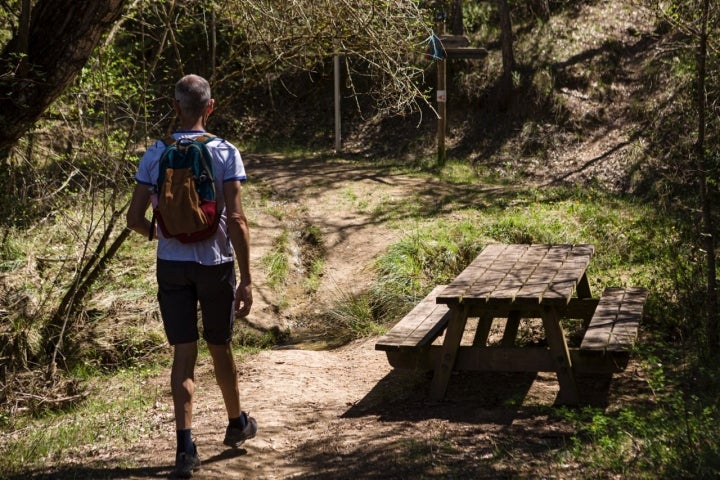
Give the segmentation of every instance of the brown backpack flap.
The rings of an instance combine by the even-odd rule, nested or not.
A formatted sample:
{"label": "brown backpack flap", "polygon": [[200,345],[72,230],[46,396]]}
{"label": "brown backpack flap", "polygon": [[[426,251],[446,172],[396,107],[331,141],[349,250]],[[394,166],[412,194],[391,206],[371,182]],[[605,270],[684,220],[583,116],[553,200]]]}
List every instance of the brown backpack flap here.
{"label": "brown backpack flap", "polygon": [[174,235],[181,233],[194,233],[208,227],[209,224],[200,206],[200,199],[195,188],[192,169],[172,169],[166,172],[165,183],[161,191],[162,193],[158,199],[158,209],[163,220],[163,223],[169,234]]}

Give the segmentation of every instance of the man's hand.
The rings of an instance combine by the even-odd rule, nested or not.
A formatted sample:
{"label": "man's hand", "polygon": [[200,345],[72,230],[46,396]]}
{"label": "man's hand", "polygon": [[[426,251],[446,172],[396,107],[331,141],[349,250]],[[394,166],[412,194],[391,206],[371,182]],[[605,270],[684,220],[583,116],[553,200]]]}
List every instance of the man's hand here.
{"label": "man's hand", "polygon": [[251,309],[253,301],[252,294],[252,284],[241,284],[236,288],[235,303],[235,310],[236,316],[241,317],[246,317],[249,313]]}

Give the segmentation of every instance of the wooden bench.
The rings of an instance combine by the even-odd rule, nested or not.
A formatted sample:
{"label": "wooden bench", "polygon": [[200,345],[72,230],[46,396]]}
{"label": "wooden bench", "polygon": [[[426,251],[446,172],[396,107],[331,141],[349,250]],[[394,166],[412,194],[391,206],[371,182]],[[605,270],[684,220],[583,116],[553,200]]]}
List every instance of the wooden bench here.
{"label": "wooden bench", "polygon": [[386,352],[390,363],[393,367],[412,368],[424,364],[420,350],[431,345],[434,340],[442,334],[450,319],[451,313],[447,305],[436,303],[436,298],[446,285],[441,285],[436,287],[402,319],[384,335],[378,339],[374,349]]}
{"label": "wooden bench", "polygon": [[630,288],[608,287],[603,292],[593,315],[585,332],[580,348],[580,353],[599,354],[621,354],[629,352],[635,342],[647,295],[647,290],[643,288]]}

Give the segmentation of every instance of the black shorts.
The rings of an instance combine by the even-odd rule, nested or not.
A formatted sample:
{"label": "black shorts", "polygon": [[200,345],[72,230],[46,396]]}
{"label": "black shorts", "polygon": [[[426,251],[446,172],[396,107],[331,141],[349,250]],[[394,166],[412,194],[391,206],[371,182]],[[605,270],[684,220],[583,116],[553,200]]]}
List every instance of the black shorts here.
{"label": "black shorts", "polygon": [[234,320],[235,272],[233,263],[206,266],[194,262],[172,261],[157,259],[158,298],[161,315],[168,340],[171,345],[196,342],[199,338],[198,321],[198,301],[202,312],[203,338],[211,345],[222,345],[231,341]]}

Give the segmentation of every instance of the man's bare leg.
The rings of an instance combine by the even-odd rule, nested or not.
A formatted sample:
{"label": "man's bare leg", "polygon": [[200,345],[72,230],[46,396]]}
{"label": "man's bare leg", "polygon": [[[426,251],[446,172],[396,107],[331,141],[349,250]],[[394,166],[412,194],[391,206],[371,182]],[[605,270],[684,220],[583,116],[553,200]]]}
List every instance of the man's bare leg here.
{"label": "man's bare leg", "polygon": [[241,413],[241,409],[239,393],[238,374],[230,343],[222,345],[208,345],[213,361],[215,376],[223,397],[227,413],[229,419],[240,417]]}
{"label": "man's bare leg", "polygon": [[176,426],[178,430],[188,429],[192,427],[192,409],[193,396],[195,388],[194,383],[194,370],[197,358],[197,342],[179,344],[174,346],[174,355],[171,376],[171,388],[175,414]]}
{"label": "man's bare leg", "polygon": [[223,444],[237,449],[247,440],[255,437],[257,430],[257,421],[241,410],[239,395],[238,374],[230,343],[222,345],[208,345],[213,359],[216,379],[222,393],[228,416],[228,425]]}

